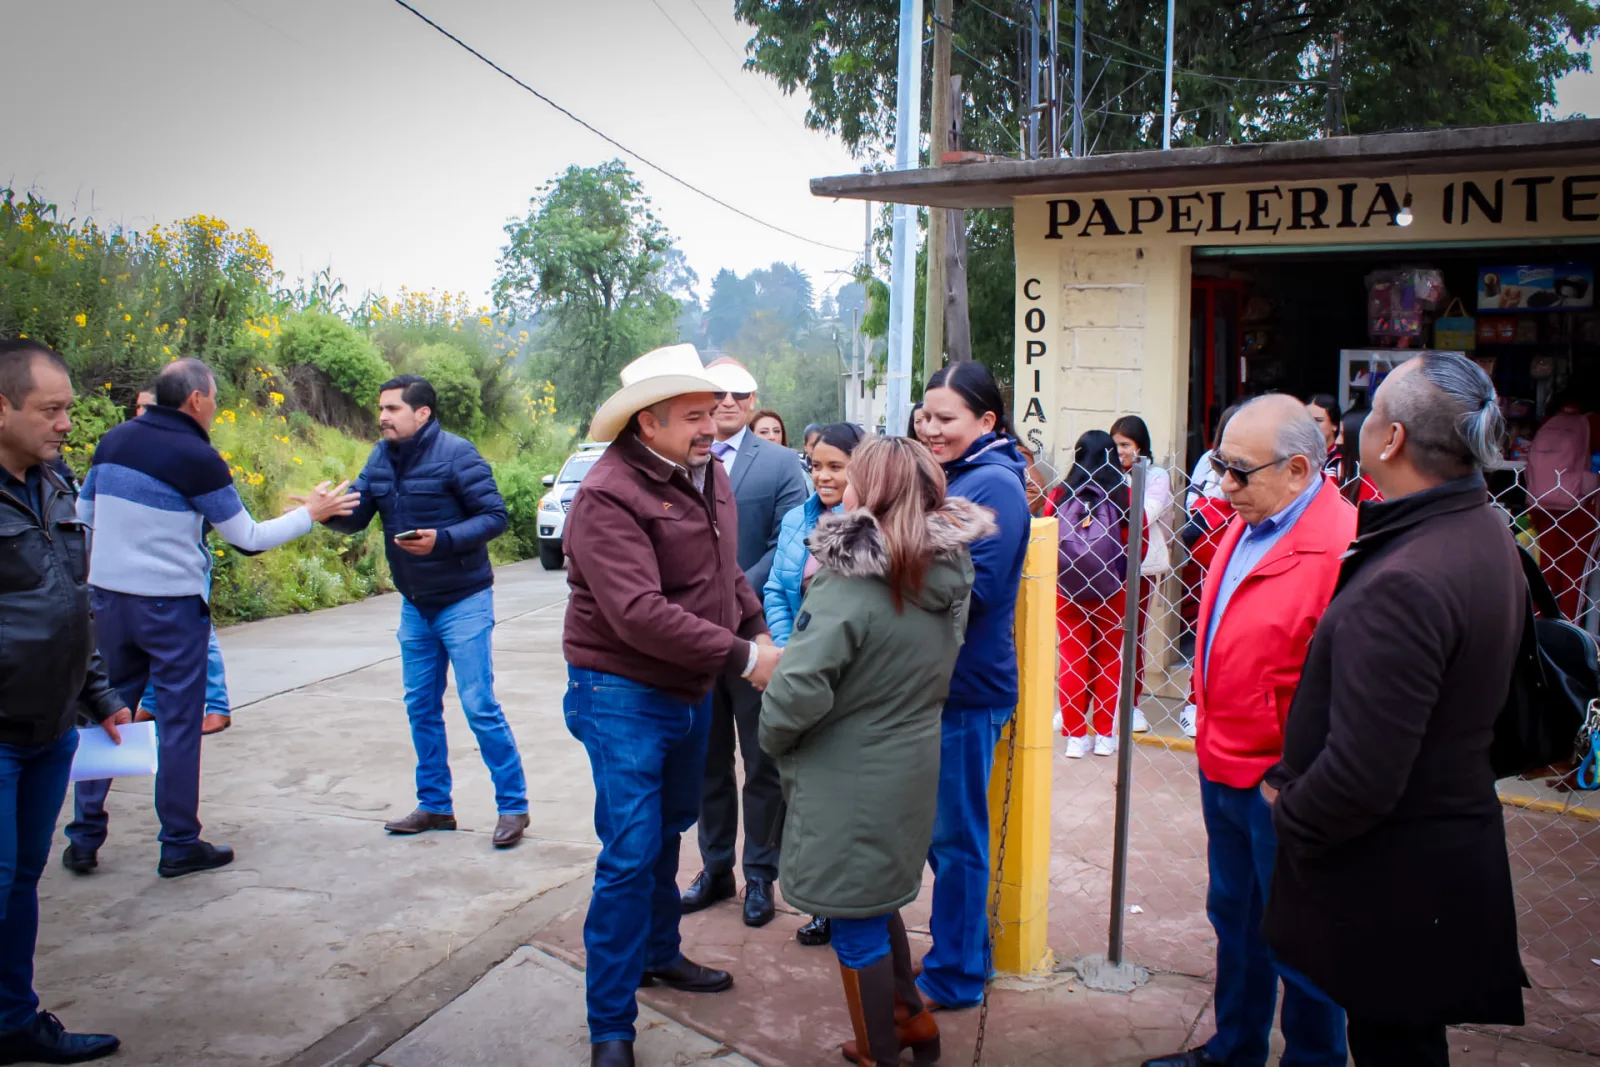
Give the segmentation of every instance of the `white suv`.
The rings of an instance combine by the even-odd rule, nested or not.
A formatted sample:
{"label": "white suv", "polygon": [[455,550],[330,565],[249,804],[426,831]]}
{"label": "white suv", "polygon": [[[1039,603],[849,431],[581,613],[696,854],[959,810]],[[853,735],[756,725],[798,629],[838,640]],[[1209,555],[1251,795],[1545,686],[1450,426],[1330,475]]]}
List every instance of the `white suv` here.
{"label": "white suv", "polygon": [[539,557],[545,570],[559,570],[563,565],[562,537],[566,515],[581,482],[608,446],[603,443],[588,443],[580,446],[578,451],[568,457],[558,474],[544,476],[543,483],[550,490],[541,498],[538,513]]}

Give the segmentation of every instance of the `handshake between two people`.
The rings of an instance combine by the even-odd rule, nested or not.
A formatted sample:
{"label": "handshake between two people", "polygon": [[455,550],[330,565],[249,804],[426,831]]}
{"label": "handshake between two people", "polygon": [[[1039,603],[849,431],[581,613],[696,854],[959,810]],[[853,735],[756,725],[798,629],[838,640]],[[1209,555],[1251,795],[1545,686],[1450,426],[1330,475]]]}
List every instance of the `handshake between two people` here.
{"label": "handshake between two people", "polygon": [[754,639],[757,650],[757,659],[755,667],[745,679],[760,692],[767,687],[782,656],[783,649],[775,645],[769,634],[763,634]]}
{"label": "handshake between two people", "polygon": [[[346,480],[331,488],[331,481],[320,482],[308,495],[289,494],[288,498],[292,503],[284,509],[286,513],[298,507],[305,507],[314,522],[324,522],[331,518],[342,518],[354,513],[360,502],[360,492],[348,491],[350,481]],[[393,537],[394,543],[405,552],[418,556],[427,556],[433,552],[437,544],[438,531],[434,529],[418,529],[404,532]]]}
{"label": "handshake between two people", "polygon": [[348,491],[351,481],[346,479],[333,488],[331,481],[322,481],[309,494],[285,494],[291,503],[284,508],[285,514],[303,506],[315,523],[324,522],[331,518],[342,518],[354,513],[360,502],[360,492]]}

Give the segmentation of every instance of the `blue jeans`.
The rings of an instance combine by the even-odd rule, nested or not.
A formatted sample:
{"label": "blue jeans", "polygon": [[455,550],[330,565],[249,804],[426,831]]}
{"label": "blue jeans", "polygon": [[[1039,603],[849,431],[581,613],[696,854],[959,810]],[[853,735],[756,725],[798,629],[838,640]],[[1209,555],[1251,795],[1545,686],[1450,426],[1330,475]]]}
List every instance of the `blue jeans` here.
{"label": "blue jeans", "polygon": [[832,936],[831,944],[844,967],[859,970],[872,966],[890,952],[889,921],[894,913],[864,918],[830,918]]}
{"label": "blue jeans", "polygon": [[591,1042],[635,1039],[636,991],[645,970],[666,969],[681,960],[680,899],[676,882],[682,833],[694,824],[699,811],[711,709],[709,696],[694,705],[623,677],[570,666],[564,712],[568,729],[587,749],[596,792],[595,829],[601,843],[591,901],[584,926],[588,1022]]}
{"label": "blue jeans", "polygon": [[40,1004],[32,987],[34,954],[38,925],[38,883],[47,860],[55,825],[64,800],[69,773],[78,742],[77,730],[70,730],[59,741],[38,745],[0,745],[0,1034],[28,1025],[37,1013]]}
{"label": "blue jeans", "polygon": [[111,685],[131,708],[152,683],[159,698],[153,710],[156,716],[159,756],[155,787],[155,807],[161,823],[162,859],[178,861],[198,846],[201,826],[198,816],[202,719],[205,711],[208,649],[212,630],[208,606],[201,596],[166,598],[146,597],[90,587],[96,633]]}
{"label": "blue jeans", "polygon": [[[96,851],[102,846],[107,836],[108,818],[105,806],[112,779],[74,782],[74,817],[64,831],[72,845],[79,850]],[[213,626],[209,639],[204,712],[232,716],[220,644]],[[140,701],[140,708],[154,715],[156,711],[155,685],[152,677]]]}
{"label": "blue jeans", "polygon": [[1343,1067],[1347,1060],[1344,1012],[1303,976],[1274,960],[1262,932],[1263,909],[1275,862],[1276,842],[1271,810],[1258,788],[1240,789],[1200,779],[1203,816],[1207,830],[1209,878],[1207,912],[1218,938],[1215,1004],[1218,1031],[1205,1045],[1207,1053],[1231,1067],[1265,1067],[1280,977],[1284,980],[1284,993],[1281,1023],[1285,1041],[1281,1067]]}
{"label": "blue jeans", "polygon": [[936,813],[929,859],[935,877],[930,924],[933,946],[923,959],[923,972],[917,983],[928,999],[958,1009],[979,1004],[990,971],[988,913],[991,882],[988,790],[996,746],[1014,711],[1013,707],[977,710],[945,710],[942,719],[941,761]]}
{"label": "blue jeans", "polygon": [[[224,663],[219,640],[213,625],[210,632],[208,650],[205,701],[205,713],[231,716],[231,705],[227,687]],[[153,681],[146,689],[140,701],[140,708],[155,714],[156,696]]]}
{"label": "blue jeans", "polygon": [[425,613],[403,598],[397,638],[401,646],[406,704],[417,758],[416,785],[419,808],[435,814],[452,814],[451,780],[443,708],[448,670],[453,669],[459,698],[495,787],[497,809],[500,815],[525,814],[528,810],[524,773],[516,743],[493,691],[492,644],[494,621],[492,590],[485,590],[434,612]]}

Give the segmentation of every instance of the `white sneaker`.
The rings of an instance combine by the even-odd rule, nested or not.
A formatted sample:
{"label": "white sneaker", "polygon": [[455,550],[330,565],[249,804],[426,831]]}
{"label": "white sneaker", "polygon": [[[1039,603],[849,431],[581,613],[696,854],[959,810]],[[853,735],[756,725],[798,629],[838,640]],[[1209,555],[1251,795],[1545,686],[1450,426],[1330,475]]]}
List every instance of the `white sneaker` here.
{"label": "white sneaker", "polygon": [[1081,759],[1090,751],[1091,739],[1086,735],[1078,737],[1068,737],[1064,756],[1068,759]]}
{"label": "white sneaker", "polygon": [[1132,715],[1132,733],[1142,733],[1149,732],[1150,728],[1148,720],[1140,707],[1134,707]]}
{"label": "white sneaker", "polygon": [[1053,714],[1052,725],[1052,730],[1058,734],[1062,733],[1064,730],[1063,716],[1059,709]]}
{"label": "white sneaker", "polygon": [[1185,737],[1194,738],[1198,735],[1196,722],[1197,710],[1195,704],[1187,704],[1179,716],[1179,723]]}
{"label": "white sneaker", "polygon": [[1093,749],[1095,756],[1113,756],[1117,751],[1117,742],[1115,738],[1104,736],[1099,736],[1094,739]]}

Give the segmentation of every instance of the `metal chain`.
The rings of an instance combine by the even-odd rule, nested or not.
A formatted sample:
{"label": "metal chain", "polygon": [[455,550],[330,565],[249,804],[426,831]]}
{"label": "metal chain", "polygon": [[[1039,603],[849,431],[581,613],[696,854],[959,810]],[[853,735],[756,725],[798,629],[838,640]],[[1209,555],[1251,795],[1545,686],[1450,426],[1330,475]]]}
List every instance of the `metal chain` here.
{"label": "metal chain", "polygon": [[1015,712],[1007,728],[1007,744],[1005,788],[1000,829],[1000,839],[993,880],[994,884],[988,916],[989,932],[985,947],[985,981],[982,998],[972,1067],[981,1067],[989,1008],[989,993],[992,982],[993,944],[1001,928],[999,913],[1001,901],[1010,809],[1013,789],[1017,722]]}

